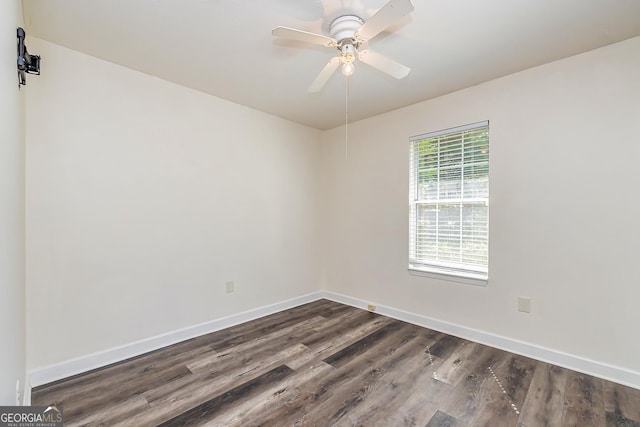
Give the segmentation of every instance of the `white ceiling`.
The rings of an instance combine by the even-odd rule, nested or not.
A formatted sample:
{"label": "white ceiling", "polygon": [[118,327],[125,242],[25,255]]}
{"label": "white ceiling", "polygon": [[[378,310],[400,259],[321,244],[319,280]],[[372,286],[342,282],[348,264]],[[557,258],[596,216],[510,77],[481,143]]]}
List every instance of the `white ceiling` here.
{"label": "white ceiling", "polygon": [[[327,35],[330,20],[344,13],[354,13],[366,20],[387,0],[23,0],[27,34],[164,79],[319,129],[328,129],[344,124],[345,80],[338,70],[321,93],[307,94],[307,87],[335,52],[330,49],[271,37],[271,29],[277,26],[286,26]],[[640,35],[640,0],[412,0],[416,9],[413,13],[373,39],[369,47],[413,69],[406,79],[396,80],[360,63],[350,81],[349,121],[355,121],[467,87],[508,74]],[[42,62],[42,72],[46,73],[46,56]]]}

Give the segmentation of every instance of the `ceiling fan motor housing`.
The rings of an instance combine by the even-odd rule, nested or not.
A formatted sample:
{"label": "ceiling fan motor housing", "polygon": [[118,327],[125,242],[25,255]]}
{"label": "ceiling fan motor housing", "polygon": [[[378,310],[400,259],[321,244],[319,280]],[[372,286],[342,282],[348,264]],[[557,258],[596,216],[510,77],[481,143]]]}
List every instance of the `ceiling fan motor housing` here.
{"label": "ceiling fan motor housing", "polygon": [[365,22],[360,17],[353,15],[344,15],[337,18],[331,22],[329,32],[331,37],[337,41],[339,47],[345,44],[349,44],[357,46],[359,42],[356,38],[355,34]]}

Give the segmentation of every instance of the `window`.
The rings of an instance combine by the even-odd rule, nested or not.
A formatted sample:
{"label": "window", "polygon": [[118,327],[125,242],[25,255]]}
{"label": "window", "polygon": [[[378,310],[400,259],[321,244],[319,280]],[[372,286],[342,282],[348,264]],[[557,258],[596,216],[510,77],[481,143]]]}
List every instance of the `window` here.
{"label": "window", "polygon": [[485,283],[488,277],[489,161],[489,122],[483,122],[416,136],[411,138],[410,170],[409,269],[430,273],[437,273],[455,276],[474,282]]}

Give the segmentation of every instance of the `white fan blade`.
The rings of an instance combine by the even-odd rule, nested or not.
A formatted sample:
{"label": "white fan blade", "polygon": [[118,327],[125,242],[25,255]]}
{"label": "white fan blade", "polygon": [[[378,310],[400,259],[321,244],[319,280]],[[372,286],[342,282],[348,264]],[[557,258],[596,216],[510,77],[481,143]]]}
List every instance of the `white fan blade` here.
{"label": "white fan blade", "polygon": [[286,27],[280,27],[273,28],[272,33],[273,36],[291,39],[319,45],[323,45],[329,47],[334,47],[338,44],[334,39],[326,36],[305,31]]}
{"label": "white fan blade", "polygon": [[410,0],[390,0],[363,24],[356,34],[358,38],[367,41],[371,39],[400,18],[410,13],[414,8]]}
{"label": "white fan blade", "polygon": [[392,60],[374,51],[366,50],[359,53],[359,60],[397,79],[401,79],[407,76],[411,69],[408,67]]}
{"label": "white fan blade", "polygon": [[309,87],[307,92],[315,93],[320,92],[326,84],[338,67],[340,63],[340,59],[337,57],[333,57],[326,65]]}

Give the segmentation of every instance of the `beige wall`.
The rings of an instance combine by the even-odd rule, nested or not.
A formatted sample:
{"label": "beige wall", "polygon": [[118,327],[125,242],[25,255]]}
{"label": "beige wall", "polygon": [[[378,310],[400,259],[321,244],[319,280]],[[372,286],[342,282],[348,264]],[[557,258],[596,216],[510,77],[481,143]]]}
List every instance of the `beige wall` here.
{"label": "beige wall", "polygon": [[[27,111],[27,239],[28,369],[39,368],[312,292],[318,288],[319,267],[316,228],[317,163],[320,132],[36,39],[31,44],[43,56],[43,74],[30,88]],[[225,294],[225,281],[235,280],[235,293]]]}
{"label": "beige wall", "polygon": [[16,30],[22,21],[21,1],[17,0],[5,0],[0,2],[0,104],[0,346],[0,405],[14,405],[16,401],[16,381],[20,379],[21,389],[24,384],[25,349],[25,324],[24,235],[24,96],[28,88],[18,89],[16,43]]}
{"label": "beige wall", "polygon": [[[640,321],[640,263],[638,259],[640,244],[640,199],[638,195],[640,147],[638,124],[640,117],[640,37],[546,65],[350,125],[349,130],[349,159],[344,159],[344,129],[334,129],[323,134],[322,159],[323,180],[321,198],[325,261],[323,276],[326,289],[425,316],[640,372],[640,342],[637,338]],[[490,125],[490,258],[488,286],[481,287],[409,275],[407,268],[408,244],[408,141],[410,136],[489,119]],[[517,296],[532,297],[532,314],[517,313]]]}

